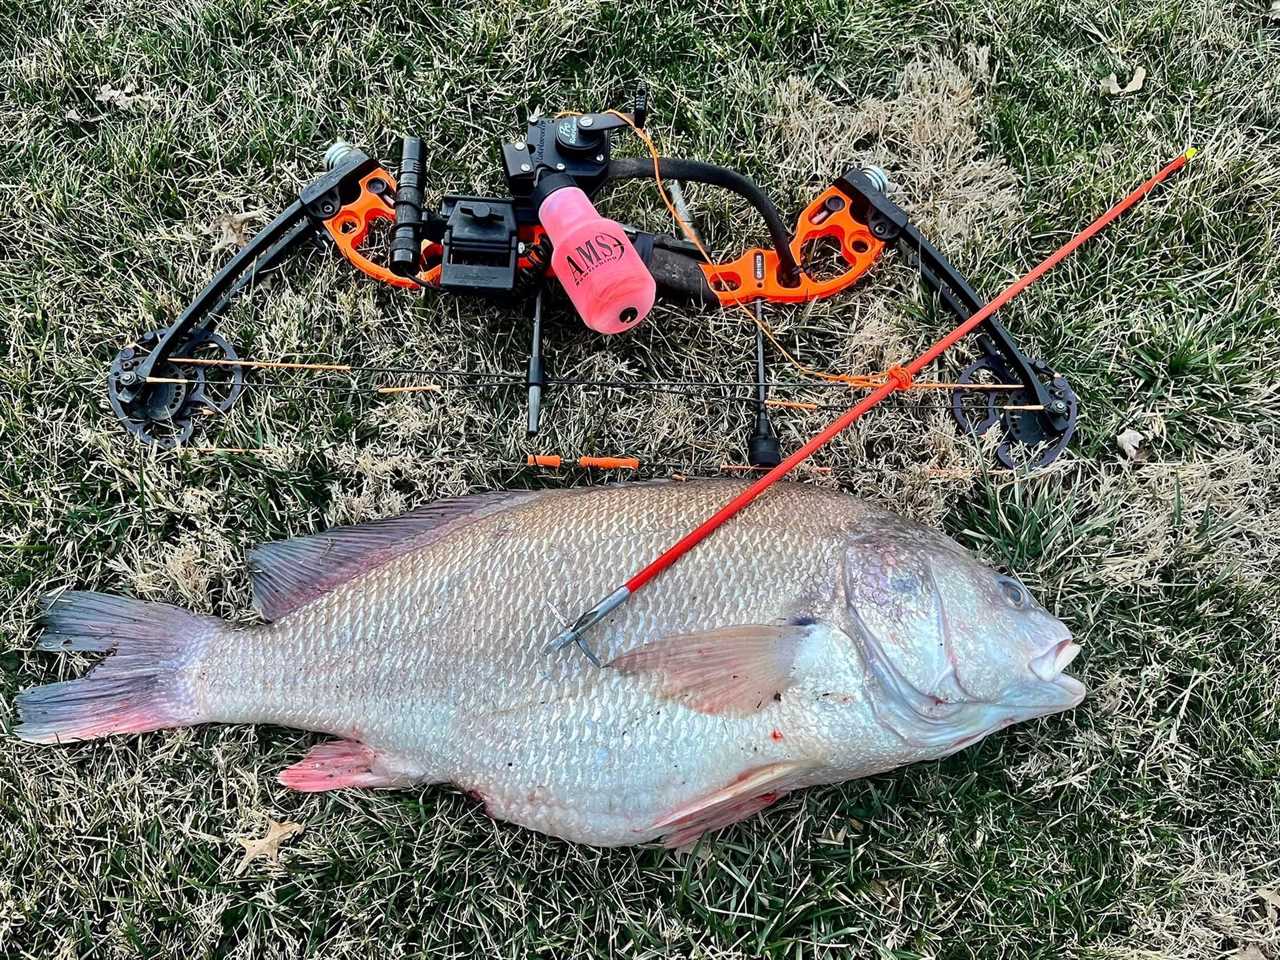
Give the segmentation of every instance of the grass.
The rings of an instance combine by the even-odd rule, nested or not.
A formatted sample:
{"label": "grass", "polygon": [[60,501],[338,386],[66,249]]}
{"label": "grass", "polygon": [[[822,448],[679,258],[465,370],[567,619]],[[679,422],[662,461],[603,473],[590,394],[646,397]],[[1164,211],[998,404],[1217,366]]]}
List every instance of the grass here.
{"label": "grass", "polygon": [[[219,445],[281,448],[257,456],[145,454],[114,425],[103,397],[103,371],[121,343],[172,318],[226,257],[222,222],[244,213],[253,230],[312,176],[325,145],[340,135],[391,158],[404,131],[425,137],[434,184],[455,192],[498,190],[494,146],[531,112],[620,105],[637,79],[652,90],[653,130],[665,152],[728,163],[754,176],[793,211],[852,161],[889,168],[899,197],[982,292],[993,293],[1189,143],[1204,151],[1184,174],[1008,309],[1006,323],[1071,379],[1085,410],[1077,443],[1059,468],[1031,477],[988,474],[980,445],[959,439],[941,411],[885,410],[828,454],[844,487],[941,526],[994,562],[1018,571],[1083,640],[1088,701],[1074,713],[1011,729],[945,761],[794,796],[682,858],[654,849],[592,851],[488,821],[471,801],[447,789],[302,797],[273,782],[310,739],[278,728],[202,728],[53,750],[0,741],[0,954],[9,957],[753,956],[1228,958],[1280,957],[1277,909],[1261,893],[1280,884],[1280,686],[1275,609],[1280,543],[1277,370],[1280,366],[1280,15],[1257,2],[858,4],[458,4],[402,8],[337,3],[18,3],[0,7],[13,47],[4,75],[2,189],[0,428],[0,724],[11,725],[14,692],[82,669],[32,652],[36,597],[62,585],[121,591],[239,618],[248,608],[246,546],[471,490],[586,478],[535,478],[494,467],[527,451],[628,453],[701,467],[736,458],[748,411],[702,398],[558,390],[536,448],[523,439],[517,391],[381,402],[254,388],[213,436]],[[521,369],[528,319],[498,306],[380,290],[317,251],[292,265],[222,324],[244,356]],[[749,372],[750,332],[738,318],[665,307],[631,338],[601,344],[559,306],[548,341],[559,375],[743,376]],[[809,363],[879,370],[937,334],[940,322],[901,265],[888,263],[855,295],[773,316],[780,333]],[[688,189],[702,229],[723,252],[761,238],[749,213],[713,191]],[[268,817],[306,822],[277,869],[257,863],[237,878],[238,836],[260,835]],[[609,212],[661,225],[651,187],[619,189]],[[1107,97],[1099,81],[1145,67],[1149,78],[1137,94]],[[816,419],[789,415],[780,425],[788,449],[817,427]],[[1114,438],[1128,428],[1144,434],[1137,460],[1122,455]]]}

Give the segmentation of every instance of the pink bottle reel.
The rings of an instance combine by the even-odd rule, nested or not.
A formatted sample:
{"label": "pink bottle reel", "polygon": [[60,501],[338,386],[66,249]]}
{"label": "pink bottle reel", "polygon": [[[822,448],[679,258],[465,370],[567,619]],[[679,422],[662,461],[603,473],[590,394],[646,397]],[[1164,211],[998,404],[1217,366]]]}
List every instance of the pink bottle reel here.
{"label": "pink bottle reel", "polygon": [[564,176],[544,185],[550,187],[538,209],[538,216],[553,245],[552,268],[581,317],[590,328],[604,334],[622,333],[639,323],[651,310],[657,294],[655,281],[619,223],[599,215],[585,193]]}

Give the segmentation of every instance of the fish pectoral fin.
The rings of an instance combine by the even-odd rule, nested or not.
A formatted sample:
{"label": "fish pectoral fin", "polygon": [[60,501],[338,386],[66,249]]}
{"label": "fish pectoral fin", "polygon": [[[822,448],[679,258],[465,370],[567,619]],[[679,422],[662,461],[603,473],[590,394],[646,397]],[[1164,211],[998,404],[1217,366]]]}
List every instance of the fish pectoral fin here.
{"label": "fish pectoral fin", "polygon": [[790,686],[797,653],[812,628],[809,624],[763,625],[753,623],[661,638],[615,658],[607,666],[624,674],[655,676],[661,682],[661,695],[677,700],[702,713],[754,713],[772,704]]}
{"label": "fish pectoral fin", "polygon": [[314,746],[304,759],[283,770],[278,777],[280,783],[289,788],[303,792],[320,792],[345,788],[380,788],[409,786],[421,778],[398,764],[390,757],[370,747],[352,740],[333,740]]}
{"label": "fish pectoral fin", "polygon": [[771,804],[784,794],[799,785],[803,775],[811,769],[810,765],[796,762],[780,762],[748,770],[726,787],[694,800],[656,821],[652,827],[661,831],[663,845],[673,848],[687,847],[696,841],[702,834],[748,818]]}

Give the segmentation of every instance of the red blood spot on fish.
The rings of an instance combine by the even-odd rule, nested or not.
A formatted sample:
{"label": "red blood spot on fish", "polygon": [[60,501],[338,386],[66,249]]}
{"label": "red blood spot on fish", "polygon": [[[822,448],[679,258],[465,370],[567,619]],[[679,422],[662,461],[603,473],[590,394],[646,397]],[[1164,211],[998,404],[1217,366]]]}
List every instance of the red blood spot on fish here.
{"label": "red blood spot on fish", "polygon": [[771,738],[775,741],[780,741],[784,739],[782,732],[775,728],[771,733]]}

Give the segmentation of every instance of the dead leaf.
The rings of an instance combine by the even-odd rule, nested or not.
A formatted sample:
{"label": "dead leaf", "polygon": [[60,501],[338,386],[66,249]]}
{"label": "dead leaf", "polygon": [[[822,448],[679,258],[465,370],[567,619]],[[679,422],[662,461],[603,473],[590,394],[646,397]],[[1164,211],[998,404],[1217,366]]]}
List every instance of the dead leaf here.
{"label": "dead leaf", "polygon": [[243,212],[223,214],[215,224],[215,229],[219,231],[219,238],[215,243],[211,252],[216,254],[224,250],[239,250],[249,242],[249,223],[262,219],[264,212],[261,208]]}
{"label": "dead leaf", "polygon": [[1233,960],[1268,960],[1267,956],[1256,946],[1245,946],[1228,955]]}
{"label": "dead leaf", "polygon": [[1280,20],[1280,0],[1273,0],[1268,15],[1272,20]]}
{"label": "dead leaf", "polygon": [[1132,428],[1128,428],[1119,434],[1116,438],[1117,445],[1129,460],[1136,460],[1143,454],[1139,446],[1146,438],[1143,433]]}
{"label": "dead leaf", "polygon": [[1280,914],[1280,891],[1272,889],[1263,888],[1257,891],[1257,896],[1267,904],[1267,913],[1269,918],[1274,921]]}
{"label": "dead leaf", "polygon": [[1135,69],[1132,77],[1124,87],[1120,86],[1117,74],[1113,73],[1101,83],[1102,92],[1110,96],[1124,95],[1134,93],[1142,89],[1147,75],[1144,67],[1140,66]]}
{"label": "dead leaf", "polygon": [[238,842],[246,849],[244,855],[234,872],[236,876],[242,875],[252,861],[264,856],[274,864],[279,864],[280,846],[289,838],[305,830],[304,824],[293,822],[279,822],[269,819],[267,833],[264,837],[253,839],[238,838]]}
{"label": "dead leaf", "polygon": [[125,111],[137,106],[149,108],[155,106],[158,102],[156,97],[149,95],[136,93],[136,84],[129,82],[122,87],[116,87],[109,83],[100,86],[94,98],[99,102]]}

